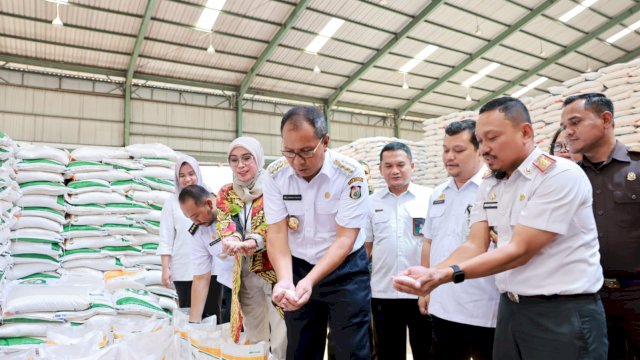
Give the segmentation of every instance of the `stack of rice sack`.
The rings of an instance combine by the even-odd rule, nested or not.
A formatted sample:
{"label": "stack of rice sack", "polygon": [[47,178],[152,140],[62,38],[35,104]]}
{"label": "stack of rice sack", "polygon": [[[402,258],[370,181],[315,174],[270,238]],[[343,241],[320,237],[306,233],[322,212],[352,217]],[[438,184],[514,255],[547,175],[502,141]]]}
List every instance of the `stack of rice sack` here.
{"label": "stack of rice sack", "polygon": [[379,171],[380,156],[380,152],[385,145],[391,142],[398,141],[408,145],[412,152],[413,160],[416,165],[413,174],[413,182],[422,185],[427,185],[427,148],[424,143],[395,138],[383,137],[371,137],[369,138],[361,138],[351,143],[334,149],[336,151],[355,160],[366,162],[371,170],[372,181],[375,188],[380,188],[385,186],[384,180]]}
{"label": "stack of rice sack", "polygon": [[17,176],[15,169],[15,155],[18,149],[16,144],[5,134],[0,131],[0,295],[5,279],[4,273],[8,271],[11,264],[10,249],[11,241],[10,243],[11,228],[17,222],[20,208],[16,204],[21,194],[19,186],[15,180]]}
{"label": "stack of rice sack", "polygon": [[[640,58],[627,63],[617,64],[602,68],[595,72],[590,72],[568,80],[557,86],[550,87],[547,93],[534,97],[526,97],[521,99],[529,109],[535,133],[535,142],[544,151],[548,151],[553,136],[560,124],[563,102],[566,97],[577,94],[596,92],[603,93],[613,101],[615,112],[614,116],[616,138],[623,143],[632,148],[640,147]],[[447,176],[441,162],[441,146],[445,126],[452,121],[469,118],[477,120],[478,113],[468,111],[455,113],[433,119],[424,120],[424,139],[427,145],[427,151],[429,160],[427,174],[428,182],[432,187],[445,180]]]}
{"label": "stack of rice sack", "polygon": [[16,204],[22,209],[17,222],[12,226],[11,241],[12,268],[6,275],[8,280],[23,279],[30,277],[53,278],[59,277],[60,260],[62,255],[62,246],[63,239],[61,235],[65,218],[64,196],[67,192],[63,175],[70,158],[66,151],[43,145],[27,145],[20,146],[16,154],[17,160],[16,166],[17,172],[16,180],[19,184],[22,195]]}

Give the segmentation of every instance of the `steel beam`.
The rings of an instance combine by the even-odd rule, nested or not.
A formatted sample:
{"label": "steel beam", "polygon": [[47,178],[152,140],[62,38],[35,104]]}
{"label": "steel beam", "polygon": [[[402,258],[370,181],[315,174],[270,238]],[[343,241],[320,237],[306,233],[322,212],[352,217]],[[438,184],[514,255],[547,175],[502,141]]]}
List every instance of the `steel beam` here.
{"label": "steel beam", "polygon": [[568,54],[574,51],[613,27],[619,24],[626,19],[640,10],[640,3],[636,3],[635,5],[623,11],[613,18],[597,28],[593,30],[587,35],[581,38],[557,53],[550,57],[545,61],[539,64],[527,72],[523,74],[509,83],[501,87],[491,94],[481,99],[469,109],[478,109],[495,97],[500,96],[511,89],[539,72]]}
{"label": "steel beam", "polygon": [[398,116],[403,117],[413,105],[429,94],[439,86],[454,76],[475,60],[479,58],[499,45],[504,40],[512,34],[517,32],[531,20],[547,9],[552,5],[558,1],[556,0],[547,0],[523,17],[505,31],[501,33],[488,43],[461,63],[456,66],[446,74],[431,84],[399,109],[398,110]]}

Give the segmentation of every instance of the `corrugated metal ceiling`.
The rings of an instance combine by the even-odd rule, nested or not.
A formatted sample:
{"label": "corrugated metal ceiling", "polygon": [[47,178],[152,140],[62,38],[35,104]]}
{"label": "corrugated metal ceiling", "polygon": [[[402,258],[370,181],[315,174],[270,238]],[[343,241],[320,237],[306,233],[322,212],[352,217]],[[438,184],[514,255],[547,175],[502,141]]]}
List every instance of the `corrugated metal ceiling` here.
{"label": "corrugated metal ceiling", "polygon": [[[473,107],[475,103],[586,36],[613,18],[637,5],[633,0],[599,1],[566,24],[556,19],[578,4],[578,0],[558,0],[514,32],[511,26],[543,4],[544,0],[443,0],[402,39],[398,35],[422,10],[433,4],[428,0],[311,0],[257,72],[246,93],[275,94],[326,100],[336,94],[336,101],[385,108],[394,113],[409,101],[416,103],[410,109],[412,113],[427,117]],[[167,82],[185,80],[239,87],[299,2],[292,0],[227,0],[211,34],[193,29],[207,0],[157,0],[141,49],[134,74],[150,74],[165,78]],[[69,0],[69,6],[60,6],[64,28],[54,28],[49,24],[55,15],[55,5],[44,0],[1,0],[0,5],[0,62],[6,59],[44,66],[55,62],[57,68],[64,68],[64,64],[94,67],[98,74],[102,69],[126,71],[146,6],[144,0]],[[545,89],[590,69],[594,70],[612,63],[631,52],[640,52],[640,36],[636,31],[611,45],[604,42],[607,37],[640,19],[640,13],[634,11],[621,22],[572,52],[513,87],[507,93],[515,92],[539,76],[550,77],[549,81],[526,95],[535,96]],[[346,22],[316,55],[305,53],[304,49],[333,16]],[[404,78],[397,70],[429,44],[436,44],[440,48],[406,75],[408,89],[401,88]],[[473,85],[469,92],[473,100],[466,102],[467,90],[460,84],[492,61],[501,63],[499,68]],[[504,32],[511,34],[479,57],[476,53]],[[368,63],[384,46],[395,42],[375,63]],[[447,80],[421,96],[421,91],[443,77]],[[367,69],[346,87],[342,86],[364,65]],[[452,70],[471,57],[475,59],[463,68]],[[217,52],[211,55],[205,51],[211,42]],[[313,72],[315,65],[321,69],[320,73]]]}

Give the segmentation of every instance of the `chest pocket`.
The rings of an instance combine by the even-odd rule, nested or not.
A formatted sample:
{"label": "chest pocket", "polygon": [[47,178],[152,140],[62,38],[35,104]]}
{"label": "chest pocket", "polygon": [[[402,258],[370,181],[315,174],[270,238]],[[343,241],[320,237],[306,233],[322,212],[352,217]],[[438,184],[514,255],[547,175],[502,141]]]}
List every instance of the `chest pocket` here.
{"label": "chest pocket", "polygon": [[339,204],[338,201],[323,201],[316,204],[315,208],[316,216],[316,221],[315,225],[318,232],[323,233],[330,233],[335,232],[336,228],[336,218]]}
{"label": "chest pocket", "polygon": [[285,205],[288,213],[289,215],[300,216],[304,215],[304,205],[302,201],[294,201],[288,200],[290,201],[285,201]]}
{"label": "chest pocket", "polygon": [[430,208],[428,212],[428,216],[431,218],[438,218],[443,216],[445,211],[445,205],[443,202],[442,204],[430,205]]}

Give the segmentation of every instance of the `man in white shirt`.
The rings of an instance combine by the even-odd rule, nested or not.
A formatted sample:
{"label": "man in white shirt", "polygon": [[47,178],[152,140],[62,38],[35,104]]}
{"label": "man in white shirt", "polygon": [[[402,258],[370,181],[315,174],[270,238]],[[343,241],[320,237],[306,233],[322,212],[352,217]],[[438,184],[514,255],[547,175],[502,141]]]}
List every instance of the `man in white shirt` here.
{"label": "man in white shirt", "polygon": [[[222,250],[222,245],[218,239],[215,224],[216,216],[215,197],[203,187],[198,185],[191,185],[184,188],[180,193],[178,199],[184,215],[192,221],[193,225],[188,229],[193,237],[191,248],[191,255],[193,278],[191,297],[191,309],[189,315],[189,322],[199,322],[205,317],[216,315],[217,322],[220,323],[222,289],[217,276],[211,273],[216,273],[214,264],[215,260]],[[205,309],[205,303],[213,304],[212,309]],[[207,297],[213,297],[214,301],[207,301]]]}
{"label": "man in white shirt", "polygon": [[[532,359],[606,359],[608,346],[604,311],[598,292],[603,283],[596,226],[592,210],[592,190],[588,179],[575,162],[547,155],[534,145],[533,128],[529,114],[524,104],[516,98],[502,97],[491,101],[481,108],[476,131],[481,154],[490,170],[478,191],[471,215],[471,227],[468,240],[456,249],[449,258],[429,269],[422,267],[410,268],[394,279],[394,288],[404,292],[425,295],[438,286],[450,282],[459,283],[465,280],[496,274],[496,284],[501,294],[493,350],[494,360]],[[492,230],[497,234],[497,248],[487,252]]]}
{"label": "man in white shirt", "polygon": [[268,174],[263,183],[264,209],[268,227],[268,254],[276,272],[278,281],[273,290],[273,301],[284,309],[288,340],[287,359],[314,360],[323,359],[328,321],[338,360],[357,359],[370,359],[368,327],[370,319],[370,276],[364,242],[364,233],[359,231],[366,225],[368,192],[362,167],[355,161],[328,149],[327,125],[321,110],[308,106],[299,106],[288,111],[282,119],[281,129],[284,157],[271,164],[267,170]]}
{"label": "man in white shirt", "polygon": [[425,335],[431,334],[431,322],[428,314],[421,314],[418,307],[417,296],[401,293],[392,288],[392,276],[409,267],[421,264],[421,253],[424,240],[421,231],[425,221],[431,189],[412,183],[411,179],[414,167],[410,147],[400,142],[392,142],[383,147],[380,154],[380,171],[387,185],[372,195],[369,202],[369,218],[367,222],[365,246],[372,259],[372,275],[371,279],[372,297],[372,311],[377,342],[377,355],[379,360],[400,360],[406,358],[407,328],[413,356],[417,359],[428,359],[431,348],[430,337]]}
{"label": "man in white shirt", "polygon": [[[445,129],[442,158],[446,170],[450,178],[435,188],[429,202],[429,208],[423,232],[426,240],[424,244],[425,261],[422,265],[428,268],[430,264],[440,264],[460,245],[466,241],[470,225],[470,212],[485,171],[482,159],[478,150],[479,145],[475,135],[475,120],[463,120],[451,123]],[[430,295],[421,298],[421,310],[426,313],[428,303],[428,311],[432,317],[434,358],[448,360],[491,359],[499,296],[493,275],[454,285],[445,285],[433,290]],[[496,247],[491,243],[490,248]]]}

